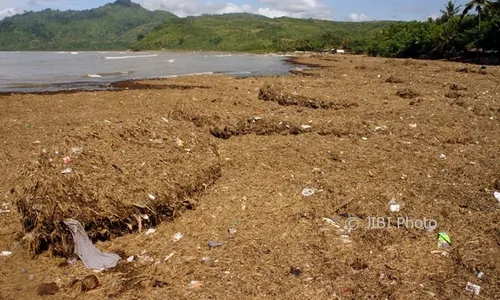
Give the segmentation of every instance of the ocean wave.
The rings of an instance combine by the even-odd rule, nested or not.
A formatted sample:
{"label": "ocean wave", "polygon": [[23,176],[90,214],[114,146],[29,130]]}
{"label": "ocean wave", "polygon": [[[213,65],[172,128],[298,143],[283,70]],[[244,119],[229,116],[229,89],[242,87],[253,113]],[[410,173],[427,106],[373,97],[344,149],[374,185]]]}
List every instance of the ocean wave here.
{"label": "ocean wave", "polygon": [[104,59],[131,59],[138,58],[155,57],[159,55],[157,54],[154,54],[150,55],[144,55],[126,56],[120,56],[108,57],[104,57]]}
{"label": "ocean wave", "polygon": [[175,59],[171,59],[167,60],[167,62],[171,63],[175,62]]}
{"label": "ocean wave", "polygon": [[75,55],[80,54],[77,52],[70,52],[70,54]]}
{"label": "ocean wave", "polygon": [[102,76],[98,74],[87,74],[88,77],[93,78],[101,78]]}

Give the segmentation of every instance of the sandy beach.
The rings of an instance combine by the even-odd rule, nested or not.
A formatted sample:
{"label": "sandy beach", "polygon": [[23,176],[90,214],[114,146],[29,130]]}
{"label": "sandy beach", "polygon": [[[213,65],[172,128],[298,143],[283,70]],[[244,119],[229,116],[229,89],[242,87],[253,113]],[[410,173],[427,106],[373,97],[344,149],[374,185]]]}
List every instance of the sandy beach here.
{"label": "sandy beach", "polygon": [[[121,90],[38,94],[0,94],[0,205],[0,251],[11,251],[10,255],[0,257],[0,299],[37,299],[37,287],[42,283],[56,282],[59,290],[47,299],[371,299],[470,299],[474,294],[466,289],[468,282],[481,287],[477,299],[494,299],[500,295],[500,202],[493,193],[500,190],[500,68],[492,65],[483,70],[479,66],[452,62],[378,58],[350,55],[304,54],[296,59],[299,63],[322,67],[318,70],[298,71],[289,76],[236,78],[216,75],[198,76],[121,83],[116,85]],[[112,126],[141,119],[166,120],[184,126],[215,146],[220,160],[220,172],[214,182],[186,196],[187,207],[176,212],[172,221],[161,222],[152,234],[133,232],[95,243],[102,251],[119,253],[123,260],[117,268],[97,273],[85,268],[80,261],[73,262],[45,251],[32,260],[28,251],[15,191],[25,178],[22,174],[28,164],[78,130],[94,126]],[[71,282],[93,274],[97,276],[100,285],[95,289],[85,292]],[[452,240],[448,248],[438,248],[438,235],[445,231]],[[210,241],[227,241],[224,245],[212,249],[206,244]],[[150,153],[137,153],[135,163],[140,164]],[[191,173],[182,175],[182,165],[173,172],[190,179]],[[430,221],[435,221],[437,228],[421,228]],[[390,199],[397,201],[397,211],[391,211]],[[171,237],[180,232],[183,238],[175,242]],[[125,260],[134,255],[132,263]]]}

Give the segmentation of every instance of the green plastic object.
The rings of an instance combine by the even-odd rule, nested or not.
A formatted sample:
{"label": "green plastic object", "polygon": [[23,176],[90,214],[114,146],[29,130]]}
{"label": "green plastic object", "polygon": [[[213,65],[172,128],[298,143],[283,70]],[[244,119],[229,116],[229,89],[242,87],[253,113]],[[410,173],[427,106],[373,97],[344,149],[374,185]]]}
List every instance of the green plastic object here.
{"label": "green plastic object", "polygon": [[447,232],[440,232],[438,235],[438,247],[441,248],[445,248],[451,246],[451,239]]}

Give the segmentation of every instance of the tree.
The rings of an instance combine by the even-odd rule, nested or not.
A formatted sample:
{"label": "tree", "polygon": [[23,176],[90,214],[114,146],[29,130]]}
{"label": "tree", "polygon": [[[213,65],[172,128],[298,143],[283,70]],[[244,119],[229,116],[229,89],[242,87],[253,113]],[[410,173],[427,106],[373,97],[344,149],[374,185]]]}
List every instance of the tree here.
{"label": "tree", "polygon": [[[481,19],[484,9],[488,8],[488,7],[492,6],[492,2],[488,0],[470,0],[465,6],[464,10],[463,10],[461,18],[465,17],[468,13],[471,10],[475,8],[476,11],[478,16],[478,35],[482,34],[481,33]],[[479,55],[478,42],[481,38],[478,36],[476,42],[476,46],[477,60],[479,63]]]}
{"label": "tree", "polygon": [[478,24],[479,32],[481,29],[481,20],[482,14],[485,8],[491,7],[493,4],[493,2],[488,0],[471,0],[466,4],[464,9],[462,13],[462,18],[467,15],[469,11],[475,8],[476,11],[478,15]]}
{"label": "tree", "polygon": [[445,7],[445,9],[439,11],[443,14],[442,15],[441,19],[446,22],[447,21],[458,15],[461,5],[459,5],[457,6],[455,2],[449,1]]}

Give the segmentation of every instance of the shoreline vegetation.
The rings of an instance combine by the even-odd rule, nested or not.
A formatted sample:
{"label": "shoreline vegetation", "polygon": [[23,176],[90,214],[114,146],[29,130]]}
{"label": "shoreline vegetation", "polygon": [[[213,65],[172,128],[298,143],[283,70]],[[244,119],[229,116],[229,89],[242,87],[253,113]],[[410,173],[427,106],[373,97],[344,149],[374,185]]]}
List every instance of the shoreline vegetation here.
{"label": "shoreline vegetation", "polygon": [[24,50],[65,51],[94,51],[117,50],[144,51],[148,50],[245,52],[256,53],[277,53],[299,51],[319,52],[334,48],[344,49],[350,53],[384,57],[461,60],[486,64],[497,63],[500,52],[500,1],[472,0],[462,8],[451,1],[442,9],[440,17],[423,21],[388,21],[344,22],[282,17],[273,19],[258,15],[241,13],[180,18],[166,11],[149,11],[129,0],[119,0],[95,9],[80,11],[56,11],[48,9],[40,12],[28,12],[10,17],[0,21],[0,51]]}

